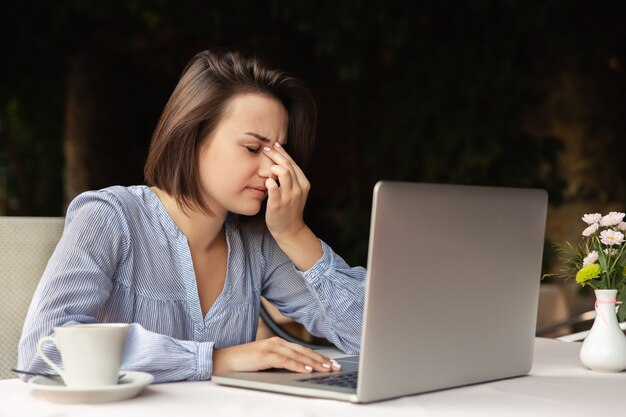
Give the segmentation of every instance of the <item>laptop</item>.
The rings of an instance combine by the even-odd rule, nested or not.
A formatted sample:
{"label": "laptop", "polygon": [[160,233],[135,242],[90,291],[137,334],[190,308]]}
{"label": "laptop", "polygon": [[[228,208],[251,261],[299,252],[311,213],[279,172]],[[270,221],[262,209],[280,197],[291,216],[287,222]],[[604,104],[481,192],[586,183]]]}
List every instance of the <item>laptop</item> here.
{"label": "laptop", "polygon": [[524,375],[528,373],[532,365],[539,288],[548,197],[545,190],[380,181],[374,187],[369,241],[365,305],[360,356],[337,360],[343,365],[340,373],[300,374],[286,371],[236,372],[212,377],[214,383],[291,394],[365,403]]}

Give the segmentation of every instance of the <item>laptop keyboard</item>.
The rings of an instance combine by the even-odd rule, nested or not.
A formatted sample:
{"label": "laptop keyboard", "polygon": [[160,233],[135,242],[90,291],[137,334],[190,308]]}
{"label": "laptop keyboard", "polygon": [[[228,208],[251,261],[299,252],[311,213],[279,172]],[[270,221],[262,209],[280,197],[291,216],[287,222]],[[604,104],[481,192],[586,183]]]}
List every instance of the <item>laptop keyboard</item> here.
{"label": "laptop keyboard", "polygon": [[342,387],[356,389],[358,376],[358,371],[353,371],[340,374],[336,374],[320,376],[304,379],[298,381],[333,386]]}

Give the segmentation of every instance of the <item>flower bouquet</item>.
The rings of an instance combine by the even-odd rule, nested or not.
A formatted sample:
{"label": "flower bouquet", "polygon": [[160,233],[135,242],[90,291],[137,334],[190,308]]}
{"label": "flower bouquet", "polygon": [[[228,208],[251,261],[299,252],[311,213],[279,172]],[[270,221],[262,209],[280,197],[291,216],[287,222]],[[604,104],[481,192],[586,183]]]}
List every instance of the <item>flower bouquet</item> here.
{"label": "flower bouquet", "polygon": [[[565,266],[561,274],[567,277],[575,276],[576,281],[582,286],[592,286],[596,297],[595,308],[597,313],[593,324],[581,346],[580,359],[583,365],[592,370],[603,372],[620,372],[626,369],[626,338],[618,323],[626,318],[626,303],[623,303],[626,293],[626,256],[623,231],[626,231],[625,213],[611,212],[604,216],[597,213],[584,215],[582,219],[587,225],[582,234],[582,238],[576,247],[568,243],[556,247],[561,253],[561,259]],[[616,318],[616,305],[620,306]]]}
{"label": "flower bouquet", "polygon": [[563,265],[560,273],[547,275],[558,275],[568,278],[575,277],[576,282],[583,287],[589,286],[596,290],[617,290],[618,318],[620,322],[626,320],[626,247],[624,236],[626,230],[625,213],[617,212],[611,212],[604,216],[598,213],[584,215],[582,219],[588,226],[583,230],[581,240],[575,247],[568,242],[564,244],[556,244],[556,250],[560,254],[559,258]]}

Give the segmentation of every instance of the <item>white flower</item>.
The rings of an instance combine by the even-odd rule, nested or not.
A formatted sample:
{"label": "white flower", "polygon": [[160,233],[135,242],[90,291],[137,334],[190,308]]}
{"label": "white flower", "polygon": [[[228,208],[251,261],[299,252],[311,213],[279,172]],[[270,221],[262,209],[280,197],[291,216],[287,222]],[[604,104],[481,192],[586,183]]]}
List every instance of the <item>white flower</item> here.
{"label": "white flower", "polygon": [[601,220],[602,216],[602,215],[598,213],[593,213],[595,214],[585,214],[582,218],[582,220],[586,223],[591,225],[592,224],[597,223]]}
{"label": "white flower", "polygon": [[617,229],[624,231],[626,231],[626,222],[621,222],[617,225]]}
{"label": "white flower", "polygon": [[587,237],[593,234],[598,230],[599,226],[599,224],[597,223],[593,223],[585,229],[582,233],[583,236],[587,236]]}
{"label": "white flower", "polygon": [[617,212],[611,212],[605,216],[601,218],[600,223],[601,226],[609,227],[610,226],[614,226],[620,224],[623,220],[625,216],[625,213]]}
{"label": "white flower", "polygon": [[601,242],[606,245],[618,245],[624,242],[624,235],[620,232],[615,231],[610,229],[608,230],[603,230],[600,234]]}
{"label": "white flower", "polygon": [[598,260],[599,256],[598,252],[594,250],[595,251],[591,251],[583,260],[583,266],[586,266],[594,263]]}
{"label": "white flower", "polygon": [[609,249],[604,249],[603,252],[607,255],[614,256],[618,254],[620,252],[617,249],[613,248]]}

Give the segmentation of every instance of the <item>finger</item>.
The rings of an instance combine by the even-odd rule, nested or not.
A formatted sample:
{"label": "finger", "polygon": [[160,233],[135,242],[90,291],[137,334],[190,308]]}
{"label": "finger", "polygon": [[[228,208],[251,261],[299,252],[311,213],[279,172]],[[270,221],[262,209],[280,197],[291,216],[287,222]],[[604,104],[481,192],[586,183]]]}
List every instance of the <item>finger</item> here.
{"label": "finger", "polygon": [[286,365],[294,368],[300,372],[310,372],[314,371],[321,372],[329,372],[333,369],[329,364],[317,361],[308,356],[291,349],[285,346],[280,346],[276,348],[276,353],[280,354],[284,358],[283,360]]}
{"label": "finger", "polygon": [[275,146],[279,146],[273,149],[266,147],[264,149],[268,157],[279,165],[288,169],[291,175],[293,186],[296,187],[306,196],[310,189],[310,184],[306,176],[302,170],[280,145],[276,141]]}
{"label": "finger", "polygon": [[270,167],[270,171],[274,174],[278,176],[278,179],[283,190],[290,191],[293,186],[293,179],[292,174],[289,170],[282,166],[278,165],[274,165]]}
{"label": "finger", "polygon": [[291,165],[297,179],[300,184],[307,182],[308,183],[306,176],[302,170],[299,166],[281,145],[277,141],[274,144],[275,151],[281,155],[289,161]]}
{"label": "finger", "polygon": [[297,167],[294,161],[292,165],[293,160],[287,155],[283,148],[276,148],[264,147],[265,154],[273,161],[278,165],[283,167],[287,169],[292,174],[292,178],[294,178],[294,181],[298,182],[299,180],[298,176],[295,170],[294,166]]}
{"label": "finger", "polygon": [[323,372],[330,372],[332,369],[332,364],[329,360],[325,361],[321,355],[312,355],[308,352],[298,349],[292,344],[285,342],[287,344],[280,344],[275,346],[275,352],[284,357],[288,366],[295,366],[296,370],[306,372],[314,371]]}
{"label": "finger", "polygon": [[272,178],[267,178],[265,182],[265,185],[268,191],[268,198],[269,202],[280,202],[280,201],[282,197],[280,188],[276,180]]}
{"label": "finger", "polygon": [[267,360],[268,358],[269,368],[280,368],[299,373],[311,373],[315,370],[313,366],[306,364],[304,364],[293,358],[283,355],[278,352],[272,352],[266,355]]}
{"label": "finger", "polygon": [[292,160],[282,147],[281,148],[265,146],[263,149],[266,155],[268,155],[274,162],[287,168],[292,168]]}
{"label": "finger", "polygon": [[[282,341],[289,347],[294,350],[300,353],[309,357],[313,360],[322,364],[323,367],[327,369],[332,368],[339,369],[342,367],[336,361],[325,356],[316,351],[298,344],[285,341],[284,339],[279,339]],[[329,366],[323,366],[327,364]]]}
{"label": "finger", "polygon": [[298,344],[285,341],[285,342],[289,348],[301,354],[305,355],[318,362],[323,363],[330,363],[330,359],[313,350]]}
{"label": "finger", "polygon": [[323,369],[324,368],[328,370],[329,366],[323,366],[323,364],[328,364],[332,369],[332,364],[334,361],[309,348],[307,348],[299,344],[289,342],[279,337],[275,337],[267,340],[271,345],[276,346],[280,346],[291,350],[300,354],[308,357],[312,360],[318,363],[322,364]]}

